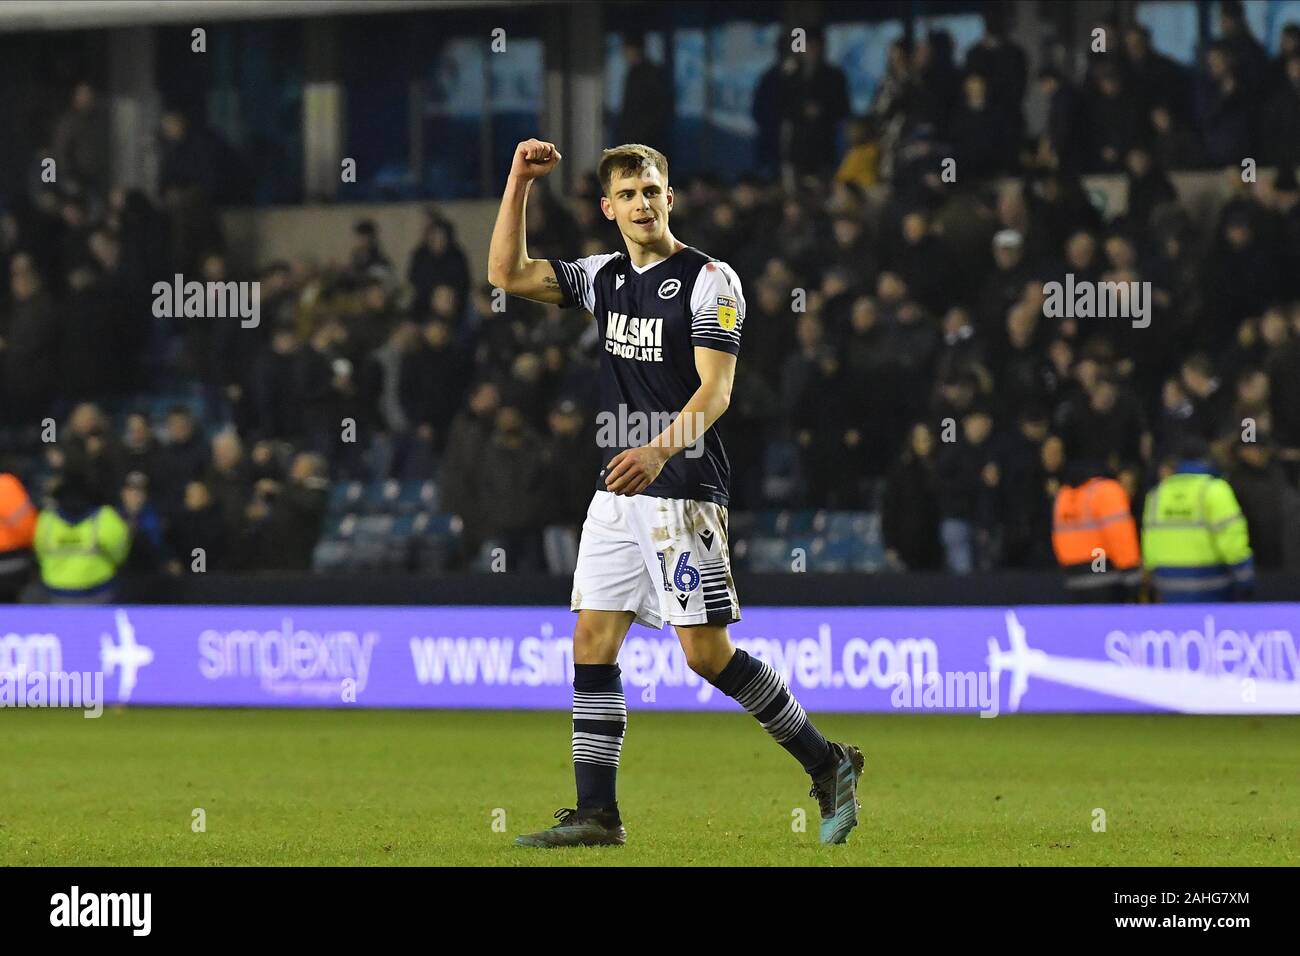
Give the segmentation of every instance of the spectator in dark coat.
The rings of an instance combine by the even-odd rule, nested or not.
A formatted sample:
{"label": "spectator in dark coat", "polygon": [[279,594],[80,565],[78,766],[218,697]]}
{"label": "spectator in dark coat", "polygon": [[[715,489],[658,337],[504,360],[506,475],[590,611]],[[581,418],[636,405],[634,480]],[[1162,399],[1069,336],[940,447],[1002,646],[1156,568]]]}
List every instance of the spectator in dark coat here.
{"label": "spectator in dark coat", "polygon": [[941,517],[940,492],[934,464],[934,438],[927,424],[917,423],[912,427],[909,445],[890,470],[885,482],[881,512],[883,540],[888,564],[897,570],[939,570],[943,565],[943,552],[940,542],[939,530]]}
{"label": "spectator in dark coat", "polygon": [[1197,168],[1204,163],[1203,149],[1199,137],[1191,128],[1188,122],[1177,118],[1167,104],[1156,104],[1149,113],[1150,129],[1149,149],[1155,162],[1164,169],[1181,168]]}
{"label": "spectator in dark coat", "polygon": [[349,258],[346,280],[348,287],[359,288],[369,280],[378,279],[386,290],[391,287],[394,279],[392,263],[383,251],[378,234],[378,227],[372,219],[362,219],[355,223],[353,229],[353,245]]}
{"label": "spectator in dark coat", "polygon": [[540,533],[548,489],[546,465],[541,438],[527,426],[519,409],[504,403],[496,412],[493,431],[483,444],[477,495],[478,509],[483,533],[489,544],[504,548],[507,571],[539,571],[544,568]]}
{"label": "spectator in dark coat", "polygon": [[1066,169],[1077,172],[1084,168],[1089,154],[1086,139],[1088,131],[1088,116],[1085,102],[1078,89],[1053,68],[1046,68],[1039,73],[1039,87],[1047,102],[1047,120],[1039,143],[1038,160],[1049,168]]}
{"label": "spectator in dark coat", "polygon": [[46,413],[59,383],[56,377],[59,344],[54,301],[45,290],[33,258],[25,253],[12,257],[10,264],[10,286],[12,303],[0,329],[0,355],[3,359],[4,408],[3,415],[8,421],[30,425],[37,424]]}
{"label": "spectator in dark coat", "polygon": [[849,399],[848,380],[842,373],[840,360],[830,346],[820,345],[808,358],[791,412],[791,422],[796,440],[802,450],[803,473],[810,507],[850,508],[858,504],[856,483],[849,485],[844,475],[860,476],[866,451],[853,402]]}
{"label": "spectator in dark coat", "polygon": [[209,447],[199,431],[193,414],[186,406],[177,406],[168,411],[166,425],[166,441],[156,456],[154,496],[164,518],[171,519],[182,509],[186,486],[192,481],[201,480],[209,464]]}
{"label": "spectator in dark coat", "polygon": [[463,403],[467,383],[465,379],[466,365],[465,357],[454,341],[448,324],[439,320],[431,320],[424,325],[415,348],[403,358],[401,378],[400,399],[405,413],[416,429],[430,441],[434,450],[440,454],[447,442],[453,418]]}
{"label": "spectator in dark coat", "polygon": [[1188,71],[1174,60],[1155,51],[1151,45],[1151,31],[1141,24],[1130,24],[1124,28],[1124,68],[1128,88],[1141,98],[1146,114],[1159,103],[1168,106],[1177,117],[1184,119],[1190,115],[1192,82]]}
{"label": "spectator in dark coat", "polygon": [[1111,375],[1101,375],[1088,391],[1088,401],[1065,425],[1066,448],[1072,461],[1091,461],[1104,463],[1108,471],[1115,472],[1140,465],[1149,458],[1150,435],[1141,406],[1129,392],[1122,390],[1119,382]]}
{"label": "spectator in dark coat", "polygon": [[1282,165],[1293,166],[1300,161],[1300,53],[1288,57],[1284,62],[1281,79],[1274,89],[1266,108],[1268,134],[1264,139],[1265,161]]}
{"label": "spectator in dark coat", "polygon": [[169,255],[171,267],[183,273],[196,269],[201,253],[222,247],[222,239],[213,204],[219,201],[217,189],[225,183],[248,181],[250,177],[231,175],[221,161],[227,152],[207,130],[193,128],[187,116],[178,110],[170,109],[163,113],[161,120],[161,149],[159,185],[168,219]]}
{"label": "spectator in dark coat", "polygon": [[443,510],[460,516],[463,522],[463,538],[467,554],[476,554],[483,537],[485,516],[481,512],[480,482],[483,471],[483,451],[494,428],[494,421],[501,401],[499,388],[492,381],[481,381],[470,390],[468,403],[455,417],[452,423],[440,474],[442,485],[441,505]]}
{"label": "spectator in dark coat", "polygon": [[1188,419],[1188,428],[1196,435],[1208,442],[1213,442],[1233,426],[1232,413],[1232,397],[1215,371],[1213,363],[1203,352],[1191,355],[1183,362],[1180,373],[1180,384],[1192,406],[1192,412]]}
{"label": "spectator in dark coat", "polygon": [[901,242],[894,249],[893,270],[898,273],[907,286],[909,296],[933,314],[941,314],[952,304],[961,290],[955,257],[944,239],[931,233],[929,218],[923,209],[911,209],[902,216]]}
{"label": "spectator in dark coat", "polygon": [[789,79],[798,68],[797,57],[790,48],[791,38],[784,33],[778,33],[776,41],[776,60],[762,75],[755,90],[751,113],[757,128],[755,140],[756,164],[760,172],[770,176],[777,173],[781,159],[782,126],[787,115],[786,99],[790,94]]}
{"label": "spectator in dark coat", "polygon": [[171,549],[183,573],[202,573],[225,568],[228,544],[228,531],[221,510],[213,498],[212,491],[205,482],[196,480],[186,484],[182,510],[171,520],[168,536]]}
{"label": "spectator in dark coat", "polygon": [[1243,319],[1258,315],[1273,301],[1279,284],[1277,265],[1278,250],[1261,238],[1254,221],[1254,213],[1244,206],[1236,205],[1225,209],[1223,222],[1207,255],[1201,275],[1207,321],[1200,326],[1201,345],[1208,351],[1217,352],[1227,347]]}
{"label": "spectator in dark coat", "polygon": [[413,309],[418,311],[427,308],[434,288],[439,285],[449,285],[456,291],[460,304],[467,301],[470,283],[468,264],[464,252],[457,243],[453,226],[441,217],[431,217],[426,226],[422,243],[413,250],[408,268],[407,278],[413,289]]}
{"label": "spectator in dark coat", "polygon": [[147,416],[141,413],[132,413],[126,418],[121,445],[121,455],[122,469],[124,473],[138,472],[153,480],[157,470],[157,458],[159,446]]}
{"label": "spectator in dark coat", "polygon": [[1199,119],[1207,162],[1215,166],[1238,165],[1242,158],[1251,155],[1254,142],[1254,104],[1249,84],[1244,80],[1233,57],[1221,42],[1211,46],[1206,55],[1206,73],[1200,98]]}
{"label": "spectator in dark coat", "polygon": [[1162,204],[1177,200],[1177,194],[1172,182],[1164,170],[1155,164],[1149,151],[1144,147],[1139,146],[1130,149],[1125,159],[1127,174],[1128,207],[1125,217],[1131,229],[1146,231],[1151,221],[1151,215]]}
{"label": "spectator in dark coat", "polygon": [[304,431],[308,446],[319,454],[330,456],[336,451],[341,438],[342,421],[356,403],[358,385],[353,364],[346,354],[347,334],[340,321],[331,320],[320,327],[310,340],[310,348],[302,351],[298,357],[296,392],[301,404]]}
{"label": "spectator in dark coat", "polygon": [[277,325],[272,331],[269,348],[262,349],[254,358],[249,378],[251,394],[251,422],[250,435],[253,439],[276,437],[288,439],[299,437],[303,430],[300,365],[303,360],[301,344],[291,325]]}
{"label": "spectator in dark coat", "polygon": [[57,164],[60,184],[67,188],[74,188],[87,195],[101,195],[104,189],[107,170],[105,160],[109,155],[109,125],[107,113],[90,83],[83,81],[77,83],[73,90],[70,108],[57,121],[53,133],[52,152]]}
{"label": "spectator in dark coat", "polygon": [[1007,37],[1005,11],[1001,5],[993,5],[986,8],[983,14],[985,31],[979,40],[967,51],[965,65],[967,72],[982,75],[988,83],[988,97],[993,110],[1002,117],[999,125],[1007,130],[1013,142],[1018,141],[1024,128],[1023,103],[1028,79],[1026,55],[1022,49]]}
{"label": "spectator in dark coat", "polygon": [[942,513],[940,531],[947,569],[954,574],[965,574],[977,569],[986,570],[996,562],[997,541],[994,532],[995,507],[999,475],[992,440],[992,418],[986,409],[975,407],[962,418],[959,440],[941,444],[936,459]]}
{"label": "spectator in dark coat", "polygon": [[232,430],[225,430],[213,436],[211,443],[211,464],[204,477],[204,482],[222,518],[228,541],[233,543],[242,533],[246,507],[250,502],[253,484],[249,464],[245,456],[243,444],[238,435]]}
{"label": "spectator in dark coat", "polygon": [[131,534],[131,547],[122,569],[124,574],[151,575],[165,569],[175,571],[177,566],[166,541],[164,521],[149,493],[150,482],[142,472],[130,472],[125,477],[117,498],[119,512],[129,527]]}
{"label": "spectator in dark coat", "polygon": [[1029,402],[1017,410],[1015,431],[995,440],[999,476],[997,497],[1003,530],[1002,566],[1015,568],[1050,567],[1054,564],[1050,543],[1051,528],[1050,509],[1044,507],[1044,486],[1047,476],[1042,464],[1042,448],[1048,434],[1049,421],[1047,407],[1038,402]]}
{"label": "spectator in dark coat", "polygon": [[915,90],[911,108],[911,121],[919,123],[927,123],[938,129],[945,129],[961,96],[961,76],[954,62],[953,40],[951,34],[944,30],[932,30],[915,48],[913,58]]}
{"label": "spectator in dark coat", "polygon": [[58,362],[61,397],[76,400],[103,400],[115,390],[118,369],[115,362],[115,336],[118,330],[114,325],[111,301],[104,295],[95,270],[84,264],[73,269],[67,276],[68,290],[63,307],[59,312],[61,328],[58,338],[60,353]]}
{"label": "spectator in dark coat", "polygon": [[1254,442],[1234,442],[1234,462],[1225,475],[1237,498],[1248,525],[1249,539],[1256,566],[1262,569],[1280,569],[1286,566],[1288,556],[1294,561],[1298,551],[1296,539],[1300,531],[1300,493],[1288,484],[1282,466],[1275,460],[1272,436],[1266,432],[1257,432]]}
{"label": "spectator in dark coat", "polygon": [[967,75],[963,83],[963,99],[948,130],[957,162],[957,176],[981,179],[1010,172],[1014,162],[1017,142],[1006,113],[993,108],[988,98],[988,85],[985,76],[972,72]]}
{"label": "spectator in dark coat", "polygon": [[1005,321],[1008,310],[1021,298],[1025,285],[1033,275],[1025,260],[1023,236],[1015,230],[1005,229],[995,234],[992,246],[993,270],[988,273],[978,299],[977,328],[985,337],[997,336]]}
{"label": "spectator in dark coat", "polygon": [[1251,96],[1256,96],[1266,77],[1268,64],[1266,50],[1251,33],[1241,0],[1224,0],[1219,5],[1219,42],[1235,63],[1244,89]]}
{"label": "spectator in dark coat", "polygon": [[311,568],[313,550],[320,536],[322,521],[326,511],[329,485],[328,466],[324,457],[313,453],[300,453],[294,459],[286,482],[281,483],[271,479],[262,479],[257,484],[253,501],[247,512],[251,545],[246,543],[246,554],[251,555],[250,567],[261,570],[307,570]]}
{"label": "spectator in dark coat", "polygon": [[629,32],[623,39],[623,52],[627,70],[623,89],[622,108],[615,140],[620,143],[637,143],[649,146],[671,155],[671,133],[674,111],[674,93],[672,79],[664,68],[646,57],[644,35]]}
{"label": "spectator in dark coat", "polygon": [[1128,151],[1136,146],[1144,144],[1149,134],[1147,113],[1141,102],[1126,85],[1119,67],[1112,63],[1103,63],[1093,72],[1094,84],[1088,96],[1089,126],[1088,140],[1092,152],[1091,171],[1113,171],[1121,168]]}
{"label": "spectator in dark coat", "polygon": [[827,176],[833,172],[840,154],[837,142],[840,123],[850,115],[847,80],[843,71],[824,59],[824,39],[820,31],[813,29],[808,31],[806,52],[795,57],[797,70],[788,78],[788,96],[783,99],[784,119],[789,123],[789,139],[785,155],[797,176],[808,174]]}
{"label": "spectator in dark coat", "polygon": [[580,408],[572,399],[565,398],[556,403],[550,410],[548,417],[549,434],[546,439],[545,458],[548,483],[546,499],[549,503],[547,510],[558,522],[576,527],[581,526],[597,482],[601,464],[601,452],[594,437],[584,425],[584,417]]}

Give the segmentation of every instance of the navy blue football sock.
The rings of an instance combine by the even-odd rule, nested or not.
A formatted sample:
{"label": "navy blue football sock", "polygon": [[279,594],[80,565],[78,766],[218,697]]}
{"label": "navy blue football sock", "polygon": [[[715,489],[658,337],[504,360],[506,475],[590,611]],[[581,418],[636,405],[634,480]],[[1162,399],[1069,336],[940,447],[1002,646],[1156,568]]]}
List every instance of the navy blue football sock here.
{"label": "navy blue football sock", "polygon": [[579,809],[611,810],[617,813],[616,779],[627,716],[620,669],[617,664],[575,664],[572,750]]}
{"label": "navy blue football sock", "polygon": [[736,700],[755,717],[769,734],[798,760],[807,772],[814,775],[825,771],[832,757],[828,742],[815,727],[782,678],[770,665],[749,655],[743,650],[737,648],[732,659],[712,683],[721,691]]}

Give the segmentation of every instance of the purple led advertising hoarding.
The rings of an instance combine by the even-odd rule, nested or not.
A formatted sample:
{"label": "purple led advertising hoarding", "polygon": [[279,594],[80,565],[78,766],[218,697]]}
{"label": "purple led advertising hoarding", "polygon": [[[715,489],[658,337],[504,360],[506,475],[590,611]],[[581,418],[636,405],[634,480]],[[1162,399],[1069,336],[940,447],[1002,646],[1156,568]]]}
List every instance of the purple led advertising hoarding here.
{"label": "purple led advertising hoarding", "polygon": [[[782,672],[807,709],[817,711],[953,710],[990,716],[1018,711],[1174,711],[1208,713],[1300,713],[1300,604],[973,608],[747,608],[731,631],[734,642]],[[19,607],[6,608],[0,621],[0,705],[13,706],[26,681],[57,673],[102,673],[102,702],[150,705],[569,709],[570,701],[572,612],[543,607]],[[673,631],[652,632],[634,625],[620,656],[626,694],[632,707],[690,710],[730,709],[736,706],[688,669]]]}

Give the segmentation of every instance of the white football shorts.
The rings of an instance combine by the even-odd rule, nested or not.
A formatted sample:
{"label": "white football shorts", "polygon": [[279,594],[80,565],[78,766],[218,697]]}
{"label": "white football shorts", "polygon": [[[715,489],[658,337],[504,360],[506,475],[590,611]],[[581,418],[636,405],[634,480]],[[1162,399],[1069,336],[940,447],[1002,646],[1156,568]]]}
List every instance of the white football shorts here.
{"label": "white football shorts", "polygon": [[730,624],[740,619],[739,606],[730,567],[727,533],[727,508],[712,502],[652,497],[641,494],[629,498],[598,489],[594,495],[582,528],[570,609],[632,611],[641,625],[659,630],[665,622],[675,625]]}

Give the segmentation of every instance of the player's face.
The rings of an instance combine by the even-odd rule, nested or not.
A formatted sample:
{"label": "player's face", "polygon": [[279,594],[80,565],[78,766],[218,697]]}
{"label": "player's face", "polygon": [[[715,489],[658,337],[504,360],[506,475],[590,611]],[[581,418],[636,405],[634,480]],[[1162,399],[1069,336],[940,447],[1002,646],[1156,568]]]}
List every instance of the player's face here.
{"label": "player's face", "polygon": [[635,173],[617,173],[611,178],[609,195],[601,200],[602,209],[607,219],[614,221],[628,242],[643,245],[653,245],[663,238],[666,232],[669,214],[673,203],[672,191],[656,167],[650,165]]}

